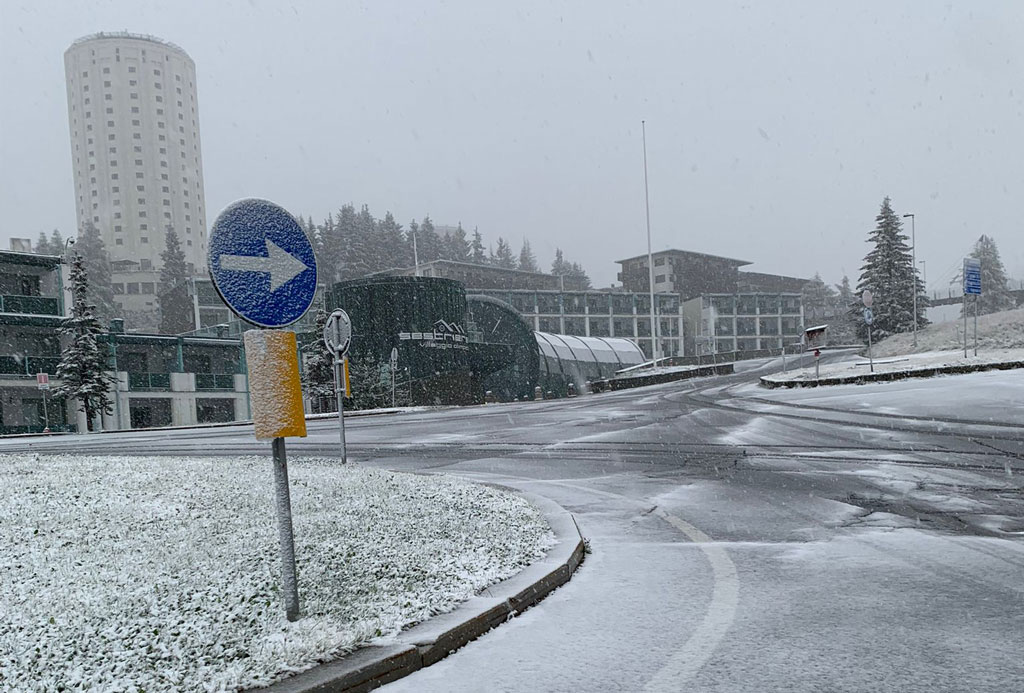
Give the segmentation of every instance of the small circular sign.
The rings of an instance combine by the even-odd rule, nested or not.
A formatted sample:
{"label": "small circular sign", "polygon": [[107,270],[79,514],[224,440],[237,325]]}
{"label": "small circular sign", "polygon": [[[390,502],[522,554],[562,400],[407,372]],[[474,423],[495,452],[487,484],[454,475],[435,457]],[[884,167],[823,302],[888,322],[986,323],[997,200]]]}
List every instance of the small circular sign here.
{"label": "small circular sign", "polygon": [[350,318],[344,310],[340,309],[336,309],[330,315],[325,326],[323,336],[325,343],[330,351],[338,356],[347,353],[351,340],[351,325]]}

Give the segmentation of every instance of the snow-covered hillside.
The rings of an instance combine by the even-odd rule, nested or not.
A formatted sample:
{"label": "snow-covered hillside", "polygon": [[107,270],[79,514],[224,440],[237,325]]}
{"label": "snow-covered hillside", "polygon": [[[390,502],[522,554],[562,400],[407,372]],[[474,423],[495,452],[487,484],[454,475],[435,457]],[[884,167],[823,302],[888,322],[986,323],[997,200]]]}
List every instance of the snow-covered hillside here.
{"label": "snow-covered hillside", "polygon": [[[877,358],[919,352],[949,351],[963,348],[963,319],[931,325],[918,331],[918,348],[913,348],[913,336],[909,333],[894,335],[875,345],[873,353]],[[978,350],[1024,348],[1024,307],[1018,309],[978,316]],[[967,321],[968,342],[973,352],[973,314]]]}

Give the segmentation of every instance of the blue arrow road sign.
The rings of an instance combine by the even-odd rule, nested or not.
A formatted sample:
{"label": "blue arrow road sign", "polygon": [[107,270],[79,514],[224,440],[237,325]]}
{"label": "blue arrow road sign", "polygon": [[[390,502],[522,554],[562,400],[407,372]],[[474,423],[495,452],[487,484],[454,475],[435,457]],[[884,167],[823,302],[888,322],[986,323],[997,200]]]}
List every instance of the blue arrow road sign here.
{"label": "blue arrow road sign", "polygon": [[970,294],[981,295],[982,291],[981,270],[981,261],[975,258],[964,258],[964,294]]}
{"label": "blue arrow road sign", "polygon": [[214,285],[227,305],[243,320],[262,327],[277,328],[292,324],[303,316],[313,301],[317,284],[317,267],[312,245],[298,222],[284,209],[268,201],[259,199],[246,199],[235,202],[222,211],[212,227],[209,240],[208,267]]}
{"label": "blue arrow road sign", "polygon": [[863,314],[864,320],[866,325],[872,325],[873,321],[873,313],[871,308],[863,308]]}

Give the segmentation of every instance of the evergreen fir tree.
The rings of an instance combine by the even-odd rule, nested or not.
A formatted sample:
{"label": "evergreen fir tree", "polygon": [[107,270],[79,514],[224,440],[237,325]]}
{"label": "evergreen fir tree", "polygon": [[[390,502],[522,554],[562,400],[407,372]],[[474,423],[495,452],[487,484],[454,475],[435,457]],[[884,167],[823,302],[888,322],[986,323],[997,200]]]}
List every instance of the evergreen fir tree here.
{"label": "evergreen fir tree", "polygon": [[[978,302],[978,314],[987,314],[1000,311],[1013,309],[1016,305],[1016,301],[1009,292],[1007,279],[997,246],[994,240],[986,235],[982,235],[975,244],[969,256],[980,261],[981,267],[982,292],[980,297],[974,297]],[[974,307],[968,307],[969,313],[973,313]]]}
{"label": "evergreen fir tree", "polygon": [[49,249],[52,255],[63,255],[65,251],[65,240],[58,229],[54,229],[51,234],[50,238]]}
{"label": "evergreen fir tree", "polygon": [[112,413],[112,402],[108,394],[108,388],[113,379],[107,372],[108,368],[107,361],[101,350],[97,337],[102,331],[99,322],[93,313],[93,307],[88,301],[89,284],[87,267],[82,256],[76,252],[71,264],[70,277],[73,299],[71,315],[63,321],[59,330],[61,334],[70,338],[70,342],[64,350],[55,376],[63,382],[54,390],[57,395],[77,399],[79,408],[85,415],[89,432],[95,429],[96,420],[99,415]]}
{"label": "evergreen fir tree", "polygon": [[336,397],[334,377],[333,355],[328,349],[322,337],[329,316],[321,305],[316,314],[315,332],[304,348],[305,355],[302,382],[307,396],[316,403],[319,411],[336,411]]}
{"label": "evergreen fir tree", "polygon": [[118,316],[120,312],[113,299],[110,260],[99,230],[92,222],[87,222],[75,242],[76,255],[80,255],[89,277],[90,294],[94,301],[94,316],[104,325],[109,324],[110,319]]}
{"label": "evergreen fir tree", "polygon": [[[913,331],[913,289],[918,293],[918,327],[929,324],[925,314],[928,302],[923,283],[917,275],[917,268],[913,266],[911,251],[906,243],[907,236],[902,233],[902,224],[898,215],[892,210],[890,197],[886,197],[876,218],[876,227],[868,239],[874,246],[865,258],[857,288],[858,299],[869,288],[874,296],[873,312],[872,339],[876,341],[899,332]],[[857,334],[862,340],[867,340],[867,327],[858,306],[850,312],[857,325]]]}
{"label": "evergreen fir tree", "polygon": [[851,312],[857,300],[850,285],[848,277],[844,275],[840,284],[835,287],[833,317],[829,325],[828,341],[833,344],[855,344],[857,337],[855,324],[851,318]]}
{"label": "evergreen fir tree", "polygon": [[560,248],[556,248],[555,258],[552,263],[551,271],[550,273],[555,276],[564,276],[571,270],[571,266],[565,262],[563,252]]}
{"label": "evergreen fir tree", "polygon": [[343,242],[333,216],[329,214],[327,218],[319,228],[320,243],[322,250],[322,256],[318,258],[318,262],[322,260],[322,264],[318,267],[318,272],[325,282],[332,283],[341,280],[344,266],[344,253]]}
{"label": "evergreen fir tree", "polygon": [[157,298],[160,310],[160,333],[176,335],[195,329],[192,300],[189,295],[189,271],[186,259],[181,247],[179,238],[173,226],[168,224],[165,233],[165,247],[161,254],[161,263],[159,290]]}
{"label": "evergreen fir tree", "polygon": [[411,251],[404,236],[401,225],[397,223],[390,211],[385,214],[384,219],[378,222],[378,231],[381,237],[381,244],[384,252],[385,266],[381,269],[400,268],[408,267],[413,264]]}
{"label": "evergreen fir tree", "polygon": [[339,211],[334,229],[339,254],[338,275],[338,280],[347,280],[360,277],[358,266],[363,255],[360,240],[357,236],[358,232],[357,214],[353,204],[345,204]]}
{"label": "evergreen fir tree", "polygon": [[482,237],[477,228],[475,228],[470,246],[470,254],[469,261],[475,264],[482,265],[486,264],[487,260],[482,241]]}
{"label": "evergreen fir tree", "polygon": [[432,221],[429,216],[425,216],[419,227],[419,231],[417,235],[417,239],[419,258],[421,264],[440,259],[441,255],[441,239],[435,229]]}
{"label": "evergreen fir tree", "polygon": [[510,246],[502,237],[499,237],[497,248],[494,258],[494,264],[498,267],[512,269],[516,269],[516,261]]}
{"label": "evergreen fir tree", "polygon": [[353,255],[354,264],[353,269],[357,276],[361,277],[386,268],[386,256],[377,222],[370,212],[368,206],[363,204],[356,218],[356,233],[358,252]]}
{"label": "evergreen fir tree", "polygon": [[34,250],[35,254],[48,255],[58,254],[52,251],[50,247],[50,242],[45,232],[40,232],[39,238],[36,241]]}
{"label": "evergreen fir tree", "polygon": [[536,258],[531,248],[528,240],[524,238],[523,244],[520,252],[518,264],[518,269],[531,272],[539,272]]}
{"label": "evergreen fir tree", "polygon": [[456,229],[451,235],[449,253],[451,260],[459,262],[469,262],[471,258],[471,247],[460,221]]}
{"label": "evergreen fir tree", "polygon": [[831,324],[835,315],[835,291],[821,279],[820,274],[815,273],[814,277],[806,282],[802,290],[802,301],[804,313],[805,327],[816,326],[822,324]]}
{"label": "evergreen fir tree", "polygon": [[567,290],[576,290],[580,291],[592,289],[591,280],[583,267],[579,263],[573,262],[569,267],[569,271],[565,274],[564,285]]}

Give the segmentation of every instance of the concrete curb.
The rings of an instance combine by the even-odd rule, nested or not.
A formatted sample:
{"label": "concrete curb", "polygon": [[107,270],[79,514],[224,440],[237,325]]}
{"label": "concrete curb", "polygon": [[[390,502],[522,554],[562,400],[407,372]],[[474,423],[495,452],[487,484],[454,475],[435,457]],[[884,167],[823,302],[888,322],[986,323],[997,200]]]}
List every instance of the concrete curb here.
{"label": "concrete curb", "polygon": [[993,370],[1006,370],[1020,368],[1024,368],[1024,361],[957,365],[917,369],[906,371],[899,371],[872,373],[850,376],[828,377],[815,380],[772,380],[770,376],[764,376],[760,378],[760,386],[770,389],[785,388],[811,387],[893,381],[915,378],[924,378],[945,374],[961,374]]}
{"label": "concrete curb", "polygon": [[359,693],[372,690],[439,661],[481,635],[538,603],[551,592],[568,581],[583,560],[584,544],[570,513],[549,499],[516,489],[511,489],[541,510],[558,541],[542,559],[532,564],[516,575],[488,588],[481,594],[458,606],[454,611],[436,616],[399,634],[394,644],[362,648],[338,660],[321,665],[264,688],[250,690],[268,693]]}

